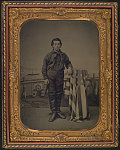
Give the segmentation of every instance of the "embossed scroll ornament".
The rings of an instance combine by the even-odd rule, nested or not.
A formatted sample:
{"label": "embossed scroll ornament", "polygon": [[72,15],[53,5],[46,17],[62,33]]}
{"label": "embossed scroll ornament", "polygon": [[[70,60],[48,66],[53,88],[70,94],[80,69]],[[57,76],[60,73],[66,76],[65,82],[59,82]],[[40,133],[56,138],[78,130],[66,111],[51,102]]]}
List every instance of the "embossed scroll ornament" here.
{"label": "embossed scroll ornament", "polygon": [[[38,148],[42,147],[53,148],[79,147],[102,146],[117,146],[117,125],[114,124],[114,120],[117,116],[117,110],[113,111],[113,102],[116,106],[117,102],[113,95],[114,84],[119,84],[113,82],[114,74],[113,67],[114,69],[113,51],[117,51],[117,45],[114,50],[111,46],[111,42],[114,42],[111,35],[115,34],[111,29],[112,24],[111,20],[116,21],[112,15],[113,11],[117,11],[117,3],[90,3],[62,2],[64,3],[56,2],[51,2],[47,3],[43,2],[35,3],[23,2],[16,3],[10,2],[12,3],[3,3],[3,8],[4,12],[7,11],[8,23],[9,23],[6,28],[8,28],[7,32],[9,40],[9,61],[9,74],[8,72],[9,80],[9,116],[9,127],[6,127],[9,132],[8,139],[8,146],[4,140],[4,147],[11,148],[19,148],[20,146],[26,148]],[[99,119],[97,123],[93,128],[84,130],[49,130],[44,131],[38,130],[33,130],[25,127],[20,118],[20,72],[20,32],[21,28],[27,21],[32,20],[87,20],[95,23],[98,29],[99,33],[99,69],[100,80],[99,84],[100,98],[99,96],[100,102],[99,111],[100,109]],[[6,51],[5,46],[2,51]],[[6,111],[6,105],[3,110]],[[118,122],[116,118],[116,123]],[[3,31],[6,32],[6,30]]]}

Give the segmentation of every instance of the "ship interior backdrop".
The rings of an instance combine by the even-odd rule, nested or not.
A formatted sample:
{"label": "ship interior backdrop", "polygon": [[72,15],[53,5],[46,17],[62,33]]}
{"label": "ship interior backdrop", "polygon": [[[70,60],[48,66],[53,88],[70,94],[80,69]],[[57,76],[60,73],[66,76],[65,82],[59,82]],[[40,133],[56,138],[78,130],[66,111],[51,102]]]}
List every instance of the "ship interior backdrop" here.
{"label": "ship interior backdrop", "polygon": [[[65,20],[61,21],[39,20],[32,20],[23,24],[21,28],[20,37],[20,115],[22,121],[24,125],[28,128],[38,130],[58,129],[59,130],[73,130],[88,129],[92,128],[97,124],[99,117],[99,33],[96,24],[90,21],[77,20],[69,21]],[[42,74],[42,68],[43,60],[47,53],[49,53],[52,49],[51,44],[51,40],[54,38],[60,38],[62,42],[61,50],[66,53],[70,60],[73,66],[75,76],[73,77],[67,74],[67,69],[64,70],[64,94],[62,98],[61,107],[61,111],[66,115],[66,119],[62,119],[58,118],[53,122],[48,122],[48,119],[51,112],[49,106],[48,92]],[[87,115],[89,111],[89,117]]]}

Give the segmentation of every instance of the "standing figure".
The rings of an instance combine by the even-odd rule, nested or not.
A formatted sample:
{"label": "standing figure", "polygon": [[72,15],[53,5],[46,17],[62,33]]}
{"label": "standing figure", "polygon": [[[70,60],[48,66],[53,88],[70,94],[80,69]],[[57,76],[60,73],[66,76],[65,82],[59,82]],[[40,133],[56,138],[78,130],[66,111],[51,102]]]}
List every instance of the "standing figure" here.
{"label": "standing figure", "polygon": [[67,55],[63,52],[62,52],[60,48],[61,48],[62,44],[61,40],[58,38],[56,38],[52,40],[51,44],[52,48],[53,48],[51,52],[46,55],[43,62],[42,71],[43,77],[47,86],[48,90],[48,94],[49,98],[50,109],[52,113],[49,119],[49,122],[53,122],[56,118],[56,117],[60,117],[60,118],[64,119],[66,118],[64,114],[60,112],[60,106],[63,93],[64,77],[64,72],[65,66],[68,70],[70,75],[71,74],[73,73],[73,68],[71,63]]}

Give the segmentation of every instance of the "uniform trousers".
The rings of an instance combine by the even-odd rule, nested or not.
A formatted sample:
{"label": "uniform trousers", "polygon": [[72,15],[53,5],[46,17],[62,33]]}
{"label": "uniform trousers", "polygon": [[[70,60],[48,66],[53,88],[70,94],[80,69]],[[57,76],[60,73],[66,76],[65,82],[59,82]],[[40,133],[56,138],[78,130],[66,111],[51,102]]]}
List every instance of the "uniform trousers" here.
{"label": "uniform trousers", "polygon": [[48,94],[49,98],[50,110],[53,112],[60,112],[61,99],[62,99],[63,92],[64,76],[64,71],[62,70],[59,71],[51,70],[48,72],[48,78],[49,82],[48,87]]}

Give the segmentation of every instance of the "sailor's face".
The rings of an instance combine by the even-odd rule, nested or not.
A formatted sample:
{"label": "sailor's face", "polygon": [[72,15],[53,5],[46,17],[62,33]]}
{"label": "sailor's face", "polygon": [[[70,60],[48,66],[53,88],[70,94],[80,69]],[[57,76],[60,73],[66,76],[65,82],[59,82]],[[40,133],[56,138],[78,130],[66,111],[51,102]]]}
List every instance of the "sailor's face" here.
{"label": "sailor's face", "polygon": [[52,46],[55,51],[59,50],[61,47],[60,41],[54,41],[53,44],[53,46]]}

